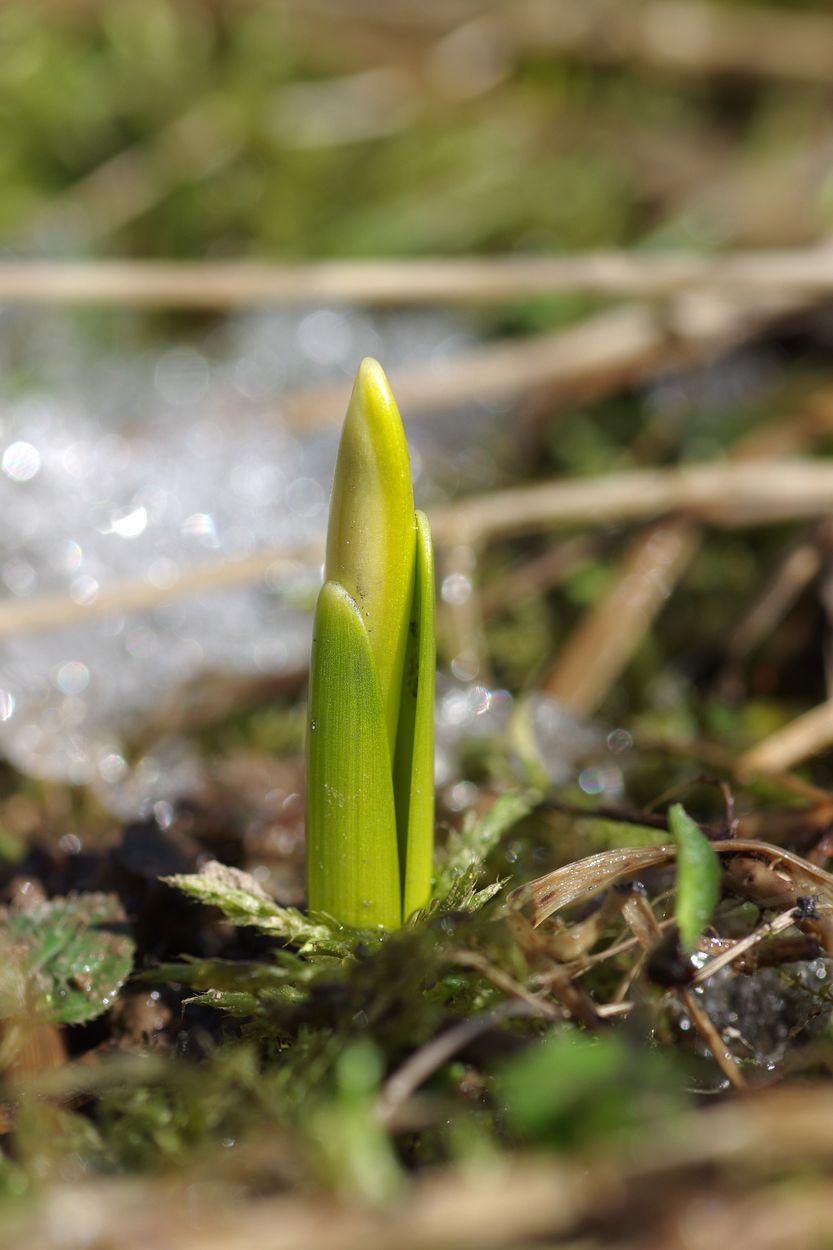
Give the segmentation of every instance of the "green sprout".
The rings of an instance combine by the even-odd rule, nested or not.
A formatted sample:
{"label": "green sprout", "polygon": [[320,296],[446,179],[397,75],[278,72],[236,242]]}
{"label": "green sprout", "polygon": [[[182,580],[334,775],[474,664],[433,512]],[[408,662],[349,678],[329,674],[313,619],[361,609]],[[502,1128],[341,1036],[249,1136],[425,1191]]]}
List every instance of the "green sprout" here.
{"label": "green sprout", "polygon": [[408,449],[399,413],[381,366],[369,357],[359,366],[341,437],[331,499],[323,586],[316,607],[311,654],[306,786],[307,898],[309,907],[351,927],[395,929],[429,901],[432,877],[434,816],[433,735],[435,669],[434,580],[431,535],[426,517],[414,508]]}

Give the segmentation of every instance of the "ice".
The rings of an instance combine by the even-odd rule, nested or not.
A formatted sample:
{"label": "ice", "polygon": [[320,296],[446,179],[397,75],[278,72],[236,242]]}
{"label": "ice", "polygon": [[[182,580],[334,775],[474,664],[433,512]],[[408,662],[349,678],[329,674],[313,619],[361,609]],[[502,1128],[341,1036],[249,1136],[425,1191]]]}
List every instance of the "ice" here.
{"label": "ice", "polygon": [[[388,312],[374,316],[358,310],[312,308],[246,313],[184,343],[104,351],[91,345],[78,320],[68,313],[1,312],[0,323],[0,606],[35,603],[43,596],[66,595],[68,605],[91,605],[121,583],[138,583],[160,592],[172,589],[197,566],[239,560],[273,547],[289,558],[244,588],[174,595],[151,610],[116,613],[39,629],[13,628],[0,639],[0,750],[20,770],[38,777],[92,785],[112,808],[128,816],[149,797],[163,802],[194,783],[196,763],[182,744],[167,745],[129,767],[127,745],[173,696],[208,673],[257,674],[289,671],[303,664],[309,647],[310,609],[320,574],[303,551],[323,539],[339,424],[304,435],[281,417],[285,391],[347,379],[363,354],[376,354],[387,368],[422,365],[428,370],[472,345],[469,328],[460,317],[434,312]],[[495,470],[491,448],[503,420],[474,397],[462,411],[408,423],[420,502],[490,483]],[[470,688],[465,716],[496,723],[503,696]],[[109,338],[138,338],[138,324],[128,319]],[[455,583],[445,594],[458,600],[465,588]]]}

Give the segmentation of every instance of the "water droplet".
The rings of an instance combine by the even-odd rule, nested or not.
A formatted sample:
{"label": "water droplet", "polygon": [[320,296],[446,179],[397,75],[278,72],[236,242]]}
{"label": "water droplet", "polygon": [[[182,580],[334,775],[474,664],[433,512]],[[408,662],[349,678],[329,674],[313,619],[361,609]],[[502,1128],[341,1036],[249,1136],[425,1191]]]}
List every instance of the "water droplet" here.
{"label": "water droplet", "polygon": [[112,533],[127,539],[133,538],[143,533],[147,526],[148,520],[147,507],[139,506],[128,509],[118,509],[112,513],[109,525],[102,532],[106,534]]}
{"label": "water droplet", "polygon": [[65,695],[77,695],[82,693],[86,690],[90,680],[90,674],[87,665],[80,661],[67,661],[58,668],[54,681],[57,688]]}
{"label": "water droplet", "polygon": [[11,443],[2,454],[2,471],[12,480],[18,482],[25,482],[31,480],[39,471],[41,467],[41,457],[39,452],[33,444],[23,441]]}

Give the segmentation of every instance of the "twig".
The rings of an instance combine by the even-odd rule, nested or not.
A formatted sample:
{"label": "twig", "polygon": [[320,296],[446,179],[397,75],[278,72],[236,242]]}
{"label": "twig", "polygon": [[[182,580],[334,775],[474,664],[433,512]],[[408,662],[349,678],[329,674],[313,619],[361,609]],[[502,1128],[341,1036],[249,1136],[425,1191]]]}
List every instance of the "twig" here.
{"label": "twig", "polygon": [[[688,1015],[693,1025],[711,1052],[716,1062],[731,1084],[737,1088],[746,1088],[746,1082],[737,1062],[700,1002],[689,989],[678,988],[671,991]],[[635,894],[628,898],[623,908],[623,915],[645,952],[649,953],[661,938],[661,930],[651,905],[644,897]]]}
{"label": "twig", "polygon": [[699,528],[685,517],[678,517],[659,522],[632,540],[616,571],[613,583],[602,598],[588,610],[559,653],[544,682],[545,692],[578,715],[590,715],[595,711],[630,659],[638,644],[665,603],[676,582],[686,569],[699,544]]}
{"label": "twig", "polygon": [[387,1080],[382,1088],[376,1114],[385,1125],[392,1119],[397,1109],[413,1095],[420,1086],[464,1048],[482,1035],[489,1032],[504,1019],[519,1016],[540,1015],[550,1019],[552,1009],[543,1002],[534,1004],[514,1000],[502,1004],[496,1008],[468,1018],[439,1034],[409,1057]]}
{"label": "twig", "polygon": [[827,84],[833,74],[833,22],[827,14],[781,12],[773,8],[730,10],[696,0],[643,0],[637,5],[610,4],[607,0],[532,0],[512,8],[512,15],[500,27],[507,44],[519,51],[532,46],[537,54],[556,51],[604,63],[641,63],[676,73],[699,75],[730,74]]}
{"label": "twig", "polygon": [[432,525],[440,541],[492,539],[577,524],[603,525],[642,520],[682,511],[723,527],[761,525],[827,515],[833,508],[833,465],[821,460],[799,459],[782,461],[695,464],[674,468],[646,469],[532,485],[474,497],[433,511]]}
{"label": "twig", "polygon": [[[595,395],[602,395],[645,376],[659,365],[694,361],[752,331],[761,322],[750,314],[737,312],[713,322],[650,310],[640,305],[629,305],[600,313],[567,328],[482,345],[432,370],[420,365],[392,372],[391,385],[402,411],[414,413],[445,412],[463,404],[510,402],[544,387],[558,388],[561,403],[572,396],[571,388],[592,386]],[[277,408],[281,419],[303,430],[337,424],[349,398],[350,384],[346,382],[283,395]]]}
{"label": "twig", "polygon": [[574,571],[599,557],[601,544],[597,540],[582,536],[566,539],[557,546],[551,547],[529,559],[520,561],[482,591],[480,597],[481,610],[484,617],[490,617],[509,610],[520,602],[541,597],[547,591],[558,585]]}
{"label": "twig", "polygon": [[[0,301],[4,303],[45,305],[88,304],[107,306],[225,310],[262,304],[395,306],[496,304],[567,291],[610,296],[665,297],[699,289],[711,289],[744,294],[773,291],[818,298],[833,292],[833,248],[827,246],[708,255],[682,252],[643,253],[604,251],[568,255],[493,256],[484,258],[367,260],[282,264],[245,260],[213,262],[136,260],[50,261],[25,259],[0,262]],[[113,159],[113,178],[127,160],[128,152]],[[96,175],[108,189],[110,176]],[[122,221],[107,221],[112,229]],[[109,200],[109,213],[117,211]]]}
{"label": "twig", "polygon": [[[798,460],[783,462],[744,464],[710,464],[671,469],[641,470],[494,492],[431,511],[432,531],[439,546],[464,541],[480,541],[581,523],[599,525],[642,519],[681,509],[720,525],[752,525],[824,515],[833,507],[833,465],[822,461]],[[277,565],[295,569],[299,561],[320,562],[322,548],[314,543],[294,552],[270,549],[239,561],[201,565],[184,572],[174,587],[157,588],[140,579],[125,581],[101,592],[93,604],[78,606],[62,593],[0,604],[0,639],[19,632],[55,628],[120,612],[146,611],[174,597],[254,583]]]}
{"label": "twig", "polygon": [[[85,175],[39,213],[28,227],[43,237],[72,223],[85,238],[100,238],[117,231],[153,208],[177,187],[202,180],[230,164],[242,149],[244,134],[243,117],[226,92],[202,98],[161,129],[148,142],[129,145]],[[60,271],[74,266],[43,264],[44,278],[51,273],[61,287]],[[79,268],[89,276],[98,266],[85,261]],[[44,286],[33,302],[50,302]],[[65,302],[60,292],[55,302]],[[117,269],[124,262],[114,262]]]}
{"label": "twig", "polygon": [[200,564],[182,573],[174,586],[158,587],[141,578],[123,581],[101,591],[95,601],[81,606],[62,593],[37,596],[30,600],[0,601],[0,639],[17,634],[68,627],[119,613],[145,612],[176,598],[204,592],[211,592],[253,584],[272,571],[297,571],[299,563],[320,562],[324,550],[322,545],[306,545],[289,555],[285,550],[268,549],[240,560]]}
{"label": "twig", "polygon": [[738,761],[739,773],[764,773],[783,771],[833,746],[833,698],[806,712],[773,733],[743,754]]}
{"label": "twig", "polygon": [[747,951],[763,940],[777,935],[795,923],[797,911],[793,908],[761,926],[753,932],[735,942],[700,968],[692,978],[691,985],[697,985],[706,981],[728,964],[732,963]]}

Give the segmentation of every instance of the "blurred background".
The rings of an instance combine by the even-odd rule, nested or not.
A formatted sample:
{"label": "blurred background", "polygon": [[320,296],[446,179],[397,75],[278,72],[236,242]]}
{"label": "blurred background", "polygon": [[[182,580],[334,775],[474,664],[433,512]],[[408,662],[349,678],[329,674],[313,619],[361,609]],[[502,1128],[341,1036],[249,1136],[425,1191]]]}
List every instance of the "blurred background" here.
{"label": "blurred background", "polygon": [[[821,301],[829,266],[806,248],[824,244],[833,209],[830,122],[833,22],[821,4],[759,9],[747,3],[532,0],[519,4],[276,3],[125,0],[103,3],[5,3],[0,11],[1,464],[0,747],[16,770],[48,782],[84,786],[96,803],[121,817],[199,788],[203,747],[192,734],[286,695],[288,715],[264,732],[298,739],[292,701],[301,691],[337,430],[356,361],[373,353],[389,371],[407,423],[421,505],[440,507],[518,483],[726,457],[761,422],[813,401],[794,451],[823,439],[830,321]],[[503,732],[518,694],[544,691],[530,713],[551,776],[571,774],[579,721],[600,710],[610,731],[653,708],[691,731],[728,714],[727,693],[750,718],[746,694],[822,697],[827,630],[818,593],[764,665],[745,666],[770,627],[743,634],[743,613],[793,536],[698,534],[688,521],[632,534],[615,516],[600,530],[592,494],[552,542],[496,496],[497,533],[477,533],[449,511],[439,532],[444,680],[440,717],[440,778],[460,781],[459,739]],[[782,612],[821,574],[818,535],[803,549],[807,574]],[[788,714],[756,703],[759,720],[738,730],[745,742]],[[622,791],[617,762],[587,783]],[[622,619],[621,579],[644,590]],[[757,249],[781,249],[774,270],[756,263]],[[614,597],[600,622],[584,618],[606,593]],[[719,265],[729,252],[746,252],[734,277]],[[587,677],[602,636],[609,661]],[[808,629],[814,646],[793,663]]]}

